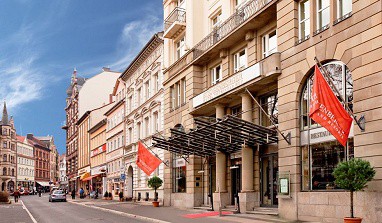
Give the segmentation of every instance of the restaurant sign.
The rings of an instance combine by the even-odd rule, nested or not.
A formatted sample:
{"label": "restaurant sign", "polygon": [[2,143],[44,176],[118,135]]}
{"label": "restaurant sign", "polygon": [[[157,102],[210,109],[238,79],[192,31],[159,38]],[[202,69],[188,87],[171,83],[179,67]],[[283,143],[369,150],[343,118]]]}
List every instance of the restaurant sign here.
{"label": "restaurant sign", "polygon": [[[301,133],[301,145],[306,145],[319,143],[336,140],[336,139],[329,131],[322,127],[313,129],[309,130],[303,131]],[[353,125],[352,125],[350,130],[349,137],[350,138],[354,136]]]}
{"label": "restaurant sign", "polygon": [[92,150],[90,156],[91,154],[91,157],[95,156],[101,153],[106,151],[106,144],[103,145],[98,148],[94,150]]}
{"label": "restaurant sign", "polygon": [[260,65],[261,64],[257,63],[242,71],[237,73],[232,76],[227,78],[200,94],[193,98],[192,101],[193,108],[195,108],[222,95],[260,76]]}

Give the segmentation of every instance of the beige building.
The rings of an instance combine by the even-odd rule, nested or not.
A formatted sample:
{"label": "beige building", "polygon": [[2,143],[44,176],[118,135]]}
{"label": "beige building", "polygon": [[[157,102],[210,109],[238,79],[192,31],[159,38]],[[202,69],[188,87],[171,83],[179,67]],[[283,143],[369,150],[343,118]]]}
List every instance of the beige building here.
{"label": "beige building", "polygon": [[[382,186],[380,182],[380,153],[377,148],[381,147],[381,119],[379,114],[381,97],[381,55],[379,51],[381,33],[381,2],[346,1],[234,0],[206,1],[200,2],[185,0],[174,1],[164,0],[165,31],[164,54],[165,67],[164,74],[165,113],[164,122],[167,139],[156,139],[156,146],[166,150],[165,159],[170,161],[170,167],[165,169],[165,195],[165,205],[193,207],[207,205],[217,210],[219,202],[227,209],[238,209],[242,212],[262,211],[264,207],[272,207],[283,219],[340,222],[349,212],[349,194],[334,185],[333,169],[340,161],[355,157],[367,159],[376,167],[377,175],[365,191],[356,194],[355,213],[367,222],[378,222],[382,217],[379,211]],[[347,146],[342,146],[324,129],[308,118],[311,81],[315,56],[323,63],[346,102],[358,117],[365,115],[367,130],[363,131],[354,123]],[[276,128],[271,122],[275,124],[282,134],[276,132]]]}
{"label": "beige building", "polygon": [[0,161],[1,159],[0,166],[0,182],[1,186],[0,191],[14,191],[15,187],[16,187],[17,165],[16,161],[17,159],[16,143],[17,143],[16,135],[16,131],[14,125],[14,121],[12,117],[8,118],[8,112],[6,107],[6,103],[4,102],[2,117],[0,124]]}
{"label": "beige building", "polygon": [[[126,180],[125,181],[126,185],[125,190],[126,197],[133,198],[138,198],[140,193],[141,200],[150,200],[154,199],[154,190],[148,187],[147,182],[150,177],[155,176],[159,176],[163,181],[164,177],[164,165],[162,164],[149,176],[136,166],[138,143],[140,139],[146,146],[152,146],[152,135],[163,135],[163,120],[164,110],[162,81],[163,77],[162,69],[163,65],[163,32],[155,34],[122,74],[121,77],[126,84],[126,118],[125,122],[126,140],[126,144],[124,152],[124,159]],[[156,148],[151,149],[163,160],[164,154],[163,150]],[[163,202],[163,187],[157,190],[159,200]]]}
{"label": "beige building", "polygon": [[83,188],[86,194],[90,192],[90,190],[87,178],[91,176],[90,175],[90,140],[88,131],[89,129],[89,121],[90,123],[89,116],[91,112],[92,111],[88,111],[81,117],[80,118],[77,123],[78,127],[78,175],[80,180],[78,185],[78,189]]}
{"label": "beige building", "polygon": [[90,115],[90,126],[89,130],[90,144],[90,183],[92,190],[98,190],[99,196],[102,196],[107,189],[107,182],[106,173],[107,169],[106,160],[106,118],[104,115],[105,112],[111,108],[114,104],[112,103],[108,105],[96,110],[92,111]]}
{"label": "beige building", "polygon": [[113,199],[118,200],[118,196],[119,192],[123,192],[124,188],[124,181],[123,176],[124,170],[123,157],[124,139],[125,135],[124,130],[125,99],[125,83],[119,78],[115,83],[115,85],[111,95],[114,103],[112,107],[103,114],[107,117],[106,132],[106,152],[107,174],[107,191],[112,193]]}
{"label": "beige building", "polygon": [[34,150],[33,146],[29,143],[27,138],[23,136],[16,136],[17,138],[17,185],[31,191],[34,189],[35,183],[35,165]]}

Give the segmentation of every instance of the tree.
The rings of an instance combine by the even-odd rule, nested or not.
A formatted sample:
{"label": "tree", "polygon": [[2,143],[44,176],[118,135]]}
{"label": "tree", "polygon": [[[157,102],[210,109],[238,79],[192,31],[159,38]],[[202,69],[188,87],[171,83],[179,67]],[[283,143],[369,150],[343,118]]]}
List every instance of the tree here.
{"label": "tree", "polygon": [[151,178],[148,181],[148,186],[153,189],[154,189],[155,192],[155,196],[154,201],[157,201],[158,199],[157,193],[156,190],[160,187],[161,187],[163,183],[162,179],[161,179],[157,176],[155,176]]}
{"label": "tree", "polygon": [[335,184],[341,188],[345,189],[350,191],[350,196],[351,202],[350,200],[351,211],[350,209],[351,218],[354,218],[353,201],[353,194],[355,191],[359,191],[365,188],[367,183],[372,180],[376,173],[375,169],[370,165],[369,161],[364,160],[356,158],[347,161],[339,163],[337,167],[334,170],[333,174],[335,178]]}

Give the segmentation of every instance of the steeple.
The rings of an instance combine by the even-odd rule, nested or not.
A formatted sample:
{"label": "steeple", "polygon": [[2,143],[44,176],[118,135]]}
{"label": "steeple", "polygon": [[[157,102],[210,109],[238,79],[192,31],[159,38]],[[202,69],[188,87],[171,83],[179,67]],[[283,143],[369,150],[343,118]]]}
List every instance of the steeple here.
{"label": "steeple", "polygon": [[6,106],[6,102],[4,100],[4,104],[2,118],[2,125],[6,125],[10,124],[8,123],[9,119],[8,118],[8,114]]}

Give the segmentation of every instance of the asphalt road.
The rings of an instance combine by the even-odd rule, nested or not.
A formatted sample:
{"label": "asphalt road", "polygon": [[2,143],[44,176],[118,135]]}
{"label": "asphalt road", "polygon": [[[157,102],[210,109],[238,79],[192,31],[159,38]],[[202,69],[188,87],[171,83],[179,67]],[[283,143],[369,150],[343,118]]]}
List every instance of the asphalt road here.
{"label": "asphalt road", "polygon": [[[41,198],[36,195],[32,196],[28,196],[22,197],[22,200],[29,211],[38,223],[61,223],[74,223],[78,222],[85,223],[114,223],[129,222],[133,223],[144,222],[136,219],[124,216],[95,209],[88,207],[70,203],[68,202],[54,202],[52,203],[48,201],[48,194],[44,194]],[[29,219],[25,219],[25,216],[30,216],[23,214],[23,219],[16,219],[12,222],[33,222]]]}

